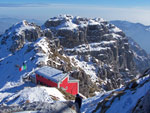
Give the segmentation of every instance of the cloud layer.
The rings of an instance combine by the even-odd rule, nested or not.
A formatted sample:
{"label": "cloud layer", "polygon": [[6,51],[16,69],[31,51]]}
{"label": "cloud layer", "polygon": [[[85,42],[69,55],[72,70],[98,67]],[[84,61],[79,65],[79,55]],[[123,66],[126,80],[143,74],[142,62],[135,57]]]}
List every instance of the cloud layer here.
{"label": "cloud layer", "polygon": [[149,22],[150,16],[150,8],[136,7],[120,8],[122,7],[109,7],[105,6],[89,5],[70,4],[2,4],[1,2],[0,7],[0,15],[6,15],[18,17],[27,18],[31,18],[47,20],[48,18],[61,14],[71,14],[75,16],[80,15],[78,16],[91,17],[101,17],[107,20],[125,20],[133,22],[140,22],[144,24],[149,24],[150,26],[150,20]]}

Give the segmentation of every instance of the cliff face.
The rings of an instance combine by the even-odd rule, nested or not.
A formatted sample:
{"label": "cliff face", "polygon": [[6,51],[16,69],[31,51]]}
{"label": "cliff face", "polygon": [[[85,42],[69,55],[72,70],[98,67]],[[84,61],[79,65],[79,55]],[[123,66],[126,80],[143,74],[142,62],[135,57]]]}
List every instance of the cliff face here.
{"label": "cliff face", "polygon": [[[75,17],[69,15],[65,15],[51,18],[45,22],[43,26],[38,26],[32,23],[28,23],[27,21],[23,21],[15,25],[8,29],[5,33],[0,36],[0,62],[3,66],[3,70],[0,72],[2,73],[6,70],[7,62],[11,62],[12,66],[17,64],[21,65],[25,60],[29,66],[27,72],[19,73],[17,72],[16,67],[13,67],[15,71],[17,79],[14,79],[17,81],[20,76],[27,75],[32,72],[37,68],[46,65],[59,69],[61,69],[67,72],[71,72],[73,77],[80,80],[80,87],[79,91],[86,96],[93,96],[96,91],[105,91],[121,87],[126,84],[127,81],[136,77],[137,70],[136,70],[133,51],[131,49],[129,45],[128,40],[123,32],[118,28],[104,20],[100,18],[90,19],[89,18]],[[5,78],[7,78],[11,81],[12,80],[10,76],[14,72],[10,72],[6,73]],[[11,59],[19,59],[19,57],[23,57],[19,60],[9,61]],[[6,81],[3,81],[1,87],[5,85]]]}
{"label": "cliff face", "polygon": [[134,54],[134,59],[137,71],[138,69],[140,73],[143,74],[143,73],[146,69],[150,67],[150,55],[148,54],[150,49],[149,48],[149,43],[150,29],[149,31],[150,26],[146,26],[142,24],[138,23],[132,23],[127,21],[123,21],[118,20],[114,21],[110,21],[110,23],[112,23],[119,28],[125,33],[128,38],[130,47]]}
{"label": "cliff face", "polygon": [[[45,22],[44,26],[43,24],[43,29],[49,29],[53,32],[54,36],[59,38],[60,42],[60,44],[64,47],[64,51],[66,55],[72,59],[78,67],[79,66],[83,71],[84,69],[85,73],[90,75],[91,79],[95,82],[96,81],[101,87],[102,85],[104,89],[109,90],[111,89],[120,87],[120,86],[125,84],[126,81],[130,79],[135,77],[134,74],[136,74],[135,68],[135,64],[133,58],[133,53],[130,48],[129,45],[128,40],[123,32],[118,28],[104,20],[100,18],[91,19],[78,17],[73,17],[69,15],[64,15],[57,17],[51,18]],[[78,63],[86,63],[85,67],[82,66]],[[89,69],[87,68],[91,66],[94,69]]]}

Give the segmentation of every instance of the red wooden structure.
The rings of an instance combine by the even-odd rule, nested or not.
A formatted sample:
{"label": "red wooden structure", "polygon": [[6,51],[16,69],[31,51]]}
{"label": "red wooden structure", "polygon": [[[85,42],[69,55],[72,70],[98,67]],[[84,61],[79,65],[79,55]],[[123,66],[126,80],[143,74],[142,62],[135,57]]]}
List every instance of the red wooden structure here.
{"label": "red wooden structure", "polygon": [[73,95],[75,95],[79,93],[79,80],[77,80],[69,76],[69,74],[65,73],[64,73],[61,71],[51,67],[45,66],[39,69],[40,70],[35,71],[36,75],[36,81],[38,84],[42,84],[47,86],[61,88],[63,89],[67,92]]}

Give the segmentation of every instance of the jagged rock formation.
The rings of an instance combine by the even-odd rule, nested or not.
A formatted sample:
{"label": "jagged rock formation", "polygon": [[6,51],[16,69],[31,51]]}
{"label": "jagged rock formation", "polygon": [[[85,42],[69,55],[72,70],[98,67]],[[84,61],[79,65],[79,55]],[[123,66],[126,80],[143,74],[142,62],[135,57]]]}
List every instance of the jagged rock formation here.
{"label": "jagged rock formation", "polygon": [[[125,36],[125,34],[119,29],[113,25],[107,22],[100,18],[92,19],[77,17],[73,17],[69,15],[65,15],[63,16],[62,16],[51,18],[45,22],[44,26],[43,24],[43,29],[50,29],[53,33],[55,37],[58,37],[62,46],[65,47],[64,52],[69,56],[78,56],[76,59],[79,61],[83,60],[84,61],[88,64],[88,63],[93,62],[96,79],[95,81],[98,81],[102,86],[103,84],[105,90],[109,90],[111,89],[120,87],[123,84],[125,84],[125,81],[135,77],[131,76],[136,73],[135,69],[135,65],[133,59],[133,53],[130,49],[129,47],[128,40]],[[84,68],[80,67],[80,68],[84,70]],[[89,74],[90,76],[90,73],[86,73]]]}
{"label": "jagged rock formation", "polygon": [[53,37],[49,34],[51,34],[50,30],[49,32],[47,31],[43,32],[40,27],[41,26],[38,26],[33,23],[29,23],[25,20],[21,21],[23,22],[18,23],[15,25],[14,25],[5,31],[4,35],[2,35],[2,37],[0,38],[2,38],[1,42],[2,46],[3,44],[7,44],[8,46],[8,42],[11,41],[12,41],[10,45],[12,45],[6,49],[8,49],[12,52],[14,53],[15,52],[23,47],[26,42],[34,42],[39,38],[43,36],[47,36],[49,38],[50,36]]}
{"label": "jagged rock formation", "polygon": [[100,91],[98,87],[97,88],[96,84],[93,83],[90,78],[89,75],[88,75],[83,71],[75,71],[70,75],[73,77],[81,81],[79,83],[80,89],[79,87],[79,92],[82,92],[83,95],[87,97],[91,97],[95,95],[94,92],[96,91]]}
{"label": "jagged rock formation", "polygon": [[146,26],[139,23],[132,23],[132,22],[116,20],[117,21],[109,21],[112,23],[116,26],[123,30],[123,31],[127,36],[129,40],[131,50],[133,51],[134,55],[134,59],[137,71],[138,69],[140,73],[143,74],[143,73],[146,69],[150,67],[150,55],[146,53],[149,52],[149,41],[150,29],[149,31],[150,26]]}

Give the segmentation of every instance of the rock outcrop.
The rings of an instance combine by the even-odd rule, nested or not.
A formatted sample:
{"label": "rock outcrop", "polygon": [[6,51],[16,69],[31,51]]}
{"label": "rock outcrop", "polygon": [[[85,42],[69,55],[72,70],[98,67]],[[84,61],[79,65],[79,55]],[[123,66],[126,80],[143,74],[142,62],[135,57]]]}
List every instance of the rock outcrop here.
{"label": "rock outcrop", "polygon": [[88,75],[83,71],[75,71],[70,75],[73,77],[79,80],[80,82],[79,83],[80,89],[79,87],[79,92],[82,92],[83,95],[87,97],[90,97],[95,95],[94,91],[95,92],[96,91],[100,91],[100,89],[96,86],[97,85],[93,83],[90,78],[89,75]]}
{"label": "rock outcrop", "polygon": [[[104,20],[100,18],[92,19],[77,17],[73,17],[69,15],[62,15],[64,16],[60,16],[52,18],[51,18],[45,23],[43,28],[50,29],[53,33],[55,37],[58,37],[62,46],[65,47],[64,52],[69,56],[78,56],[78,61],[81,61],[81,59],[88,63],[93,63],[95,70],[95,75],[96,75],[98,79],[97,80],[105,90],[109,90],[111,89],[121,87],[119,86],[124,85],[127,80],[134,78],[136,73],[134,60],[133,59],[134,57],[133,53],[130,48],[128,42],[128,40],[123,32],[118,28]],[[90,57],[91,60],[86,60],[87,56],[91,56]],[[96,63],[92,62],[93,60],[91,59],[97,59]],[[91,74],[89,73],[85,73],[89,75]],[[81,68],[84,70],[84,68],[80,67]]]}
{"label": "rock outcrop", "polygon": [[53,36],[51,31],[49,30],[44,30],[46,31],[41,30],[41,27],[33,23],[29,23],[25,20],[21,21],[23,22],[18,23],[15,25],[14,25],[7,30],[6,31],[4,35],[1,35],[2,40],[1,43],[2,45],[6,44],[4,45],[10,45],[6,47],[8,48],[7,49],[14,53],[15,52],[18,50],[19,50],[23,47],[25,43],[30,42],[34,42],[39,38],[45,36],[50,39],[53,39]]}
{"label": "rock outcrop", "polygon": [[2,35],[2,39],[1,44],[3,44],[7,45],[7,49],[14,53],[15,52],[18,50],[20,50],[24,45],[27,41],[30,42],[36,41],[37,39],[38,38],[43,36],[42,32],[39,26],[36,25],[32,23],[28,23],[28,22],[24,20],[24,21],[21,22],[16,24],[17,25],[14,25],[7,30],[6,30],[4,35]]}

